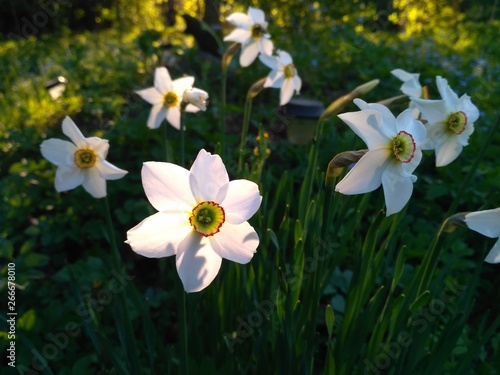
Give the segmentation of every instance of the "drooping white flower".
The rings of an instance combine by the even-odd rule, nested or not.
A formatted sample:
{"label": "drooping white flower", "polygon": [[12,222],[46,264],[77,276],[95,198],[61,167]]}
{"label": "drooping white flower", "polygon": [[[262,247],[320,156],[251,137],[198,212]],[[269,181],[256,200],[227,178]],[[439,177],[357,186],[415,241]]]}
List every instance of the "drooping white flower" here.
{"label": "drooping white flower", "polygon": [[195,88],[191,88],[184,91],[183,97],[183,101],[188,104],[191,104],[203,111],[206,111],[208,103],[209,97],[208,93],[202,90]]}
{"label": "drooping white flower", "polygon": [[264,87],[280,88],[280,106],[284,105],[289,102],[293,95],[294,91],[298,94],[301,88],[302,82],[293,63],[291,56],[286,51],[278,51],[276,56],[272,56],[260,54],[258,59],[267,66],[272,69],[265,81]]}
{"label": "drooping white flower", "polygon": [[410,97],[419,98],[422,96],[422,87],[419,82],[419,78],[420,74],[418,73],[409,73],[401,69],[395,69],[390,72],[397,78],[404,82],[403,83],[400,89],[406,95]]}
{"label": "drooping white flower", "polygon": [[223,258],[243,264],[249,263],[259,243],[259,237],[247,221],[258,209],[262,199],[256,184],[246,180],[238,180],[230,181],[225,167],[220,157],[201,150],[189,171],[175,164],[159,162],[145,162],[142,171],[142,181],[147,198],[158,212],[147,218],[127,232],[127,241],[135,252],[147,257],[156,258],[176,255],[177,270],[186,291],[191,292],[199,291],[207,287],[217,275]]}
{"label": "drooping white flower", "polygon": [[[183,97],[185,91],[192,88],[194,81],[194,77],[186,76],[172,81],[167,69],[163,66],[155,69],[154,87],[136,91],[136,93],[153,106],[148,119],[147,126],[152,129],[159,128],[161,123],[165,118],[175,129],[180,129],[181,115],[181,104]],[[199,108],[189,103],[185,109],[188,112],[198,112]]]}
{"label": "drooping white flower", "polygon": [[338,116],[366,143],[369,150],[336,186],[336,191],[345,194],[360,194],[370,192],[382,185],[384,192],[387,216],[398,212],[406,205],[410,198],[413,190],[413,184],[417,178],[412,173],[421,161],[422,153],[419,146],[425,138],[426,130],[422,123],[414,119],[410,109],[405,110],[396,119],[387,107],[379,104],[369,104],[360,99],[355,99],[354,102],[362,111],[345,113]]}
{"label": "drooping white flower", "polygon": [[265,13],[261,10],[249,6],[247,13],[235,12],[225,19],[236,27],[231,33],[224,38],[224,41],[232,41],[241,44],[241,52],[239,60],[241,67],[247,67],[252,63],[260,53],[262,54],[271,55],[273,50],[273,44],[267,31],[268,24],[265,20]]}
{"label": "drooping white flower", "polygon": [[422,147],[423,150],[435,150],[437,167],[445,166],[455,160],[461,152],[464,146],[468,146],[468,140],[474,129],[474,122],[479,118],[479,110],[472,102],[469,96],[465,94],[460,97],[452,90],[444,77],[436,76],[436,84],[442,98],[441,100],[427,100],[415,98],[411,98],[417,107],[421,112],[422,118],[426,120],[427,137]]}
{"label": "drooping white flower", "polygon": [[[496,209],[472,212],[465,215],[465,221],[467,226],[471,229],[490,238],[500,238],[500,207]],[[499,239],[490,251],[485,259],[486,262],[491,263],[500,263],[500,239]]]}
{"label": "drooping white flower", "polygon": [[49,161],[57,166],[55,181],[55,189],[59,192],[70,190],[82,185],[87,192],[96,198],[102,198],[106,196],[106,180],[114,180],[122,178],[128,172],[118,168],[105,160],[109,147],[108,141],[97,137],[85,138],[74,122],[67,116],[63,121],[62,128],[64,134],[70,138],[72,142],[58,139],[50,139],[43,141],[40,147],[42,155]]}

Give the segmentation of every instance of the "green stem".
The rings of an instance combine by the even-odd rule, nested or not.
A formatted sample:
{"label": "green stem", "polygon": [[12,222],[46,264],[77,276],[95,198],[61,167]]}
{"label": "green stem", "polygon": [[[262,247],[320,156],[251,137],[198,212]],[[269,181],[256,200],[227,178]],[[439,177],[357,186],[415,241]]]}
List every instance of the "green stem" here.
{"label": "green stem", "polygon": [[226,95],[227,73],[226,69],[222,68],[221,85],[221,103],[219,113],[220,111],[220,134],[221,148],[220,155],[222,159],[224,159],[225,147],[225,119]]}
{"label": "green stem", "polygon": [[113,265],[115,269],[119,269],[121,262],[121,257],[119,253],[114,232],[114,228],[112,220],[111,211],[108,196],[104,197],[105,207],[105,216],[108,229],[108,234],[113,256]]}
{"label": "green stem", "polygon": [[247,95],[245,103],[244,112],[244,116],[242,129],[241,136],[239,151],[238,166],[238,174],[242,172],[243,167],[243,163],[244,149],[246,143],[246,139],[248,131],[250,119],[250,115],[252,106],[252,100],[253,98],[249,95]]}
{"label": "green stem", "polygon": [[189,375],[188,348],[187,322],[186,294],[181,283],[180,291],[182,295],[180,306],[180,312],[179,321],[181,333],[181,339],[180,337],[181,345],[181,373],[184,375]]}

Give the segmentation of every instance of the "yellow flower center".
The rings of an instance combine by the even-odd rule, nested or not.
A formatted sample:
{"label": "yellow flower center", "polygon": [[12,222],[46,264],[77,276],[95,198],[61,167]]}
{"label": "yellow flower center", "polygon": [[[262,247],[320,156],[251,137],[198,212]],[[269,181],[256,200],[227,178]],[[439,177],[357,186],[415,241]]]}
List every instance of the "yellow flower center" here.
{"label": "yellow flower center", "polygon": [[392,148],[395,158],[399,161],[403,163],[408,163],[413,159],[416,148],[416,146],[412,135],[404,131],[400,131],[392,140]]}
{"label": "yellow flower center", "polygon": [[198,204],[192,211],[192,213],[189,219],[190,223],[198,233],[206,237],[211,236],[219,232],[221,227],[225,221],[225,213],[223,207],[212,201],[206,201]]}
{"label": "yellow flower center", "polygon": [[461,111],[455,113],[450,115],[448,119],[448,129],[453,133],[457,135],[462,133],[464,131],[467,124],[467,117],[465,113]]}
{"label": "yellow flower center", "polygon": [[165,106],[170,108],[171,107],[177,106],[179,99],[176,93],[175,93],[171,91],[166,93],[163,98],[163,102]]}
{"label": "yellow flower center", "polygon": [[251,34],[254,39],[259,39],[265,34],[266,30],[259,24],[254,24],[251,29]]}
{"label": "yellow flower center", "polygon": [[295,68],[293,64],[289,64],[284,67],[284,72],[285,78],[291,78],[295,76]]}
{"label": "yellow flower center", "polygon": [[90,148],[86,148],[82,149],[79,149],[75,152],[74,157],[75,164],[76,164],[78,168],[83,169],[87,169],[92,168],[95,164],[97,160],[97,154]]}

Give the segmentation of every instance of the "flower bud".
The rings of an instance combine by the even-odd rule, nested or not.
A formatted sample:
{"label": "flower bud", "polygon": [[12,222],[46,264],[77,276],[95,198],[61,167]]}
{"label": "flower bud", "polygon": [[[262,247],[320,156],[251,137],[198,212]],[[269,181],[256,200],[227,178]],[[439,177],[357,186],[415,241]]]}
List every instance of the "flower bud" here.
{"label": "flower bud", "polygon": [[195,88],[185,89],[183,96],[183,101],[187,104],[191,104],[195,106],[201,110],[206,111],[208,103],[209,97],[208,93],[202,90]]}

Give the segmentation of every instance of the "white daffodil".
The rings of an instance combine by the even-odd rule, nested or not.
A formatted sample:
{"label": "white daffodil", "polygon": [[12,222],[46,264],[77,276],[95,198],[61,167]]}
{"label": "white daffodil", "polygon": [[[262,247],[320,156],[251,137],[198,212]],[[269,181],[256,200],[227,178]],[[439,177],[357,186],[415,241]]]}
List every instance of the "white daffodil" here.
{"label": "white daffodil", "polygon": [[265,82],[264,87],[280,88],[280,106],[284,105],[289,102],[294,92],[299,93],[301,88],[302,82],[293,63],[291,56],[286,51],[277,51],[278,56],[259,55],[259,59],[267,66],[272,69]]}
{"label": "white daffodil", "polygon": [[408,97],[413,97],[418,98],[422,97],[422,87],[419,82],[419,78],[420,74],[416,73],[409,73],[401,69],[395,69],[390,72],[396,77],[404,82],[400,89],[404,94],[410,96]]}
{"label": "white daffodil", "polygon": [[64,134],[70,138],[72,142],[58,139],[50,139],[43,141],[40,147],[43,156],[58,167],[56,172],[55,181],[55,189],[59,192],[70,190],[82,185],[87,192],[96,198],[102,198],[106,196],[106,180],[114,180],[122,178],[128,172],[116,167],[105,160],[109,147],[108,141],[95,137],[85,138],[81,132],[70,118],[66,117],[63,121],[62,128]]}
{"label": "white daffodil", "polygon": [[[170,75],[165,67],[160,67],[155,69],[154,87],[136,91],[144,100],[153,105],[148,119],[147,126],[152,129],[160,128],[159,127],[164,118],[176,129],[180,129],[181,115],[181,104],[183,97],[185,91],[192,88],[194,81],[194,77],[186,76],[172,81]],[[189,103],[184,110],[188,112],[198,112],[199,108]]]}
{"label": "white daffodil", "polygon": [[127,232],[127,241],[135,252],[147,257],[155,258],[175,255],[178,273],[187,292],[195,292],[206,288],[216,276],[220,268],[222,258],[243,264],[249,263],[259,243],[259,237],[247,221],[258,209],[262,199],[256,184],[246,180],[235,180],[230,182],[226,169],[220,157],[201,150],[189,171],[175,164],[159,162],[145,162],[142,171],[142,181],[147,198],[158,212],[147,218]]}
{"label": "white daffodil", "polygon": [[411,98],[417,107],[421,112],[422,118],[426,120],[427,137],[422,147],[423,150],[435,150],[437,167],[445,166],[455,160],[461,152],[464,146],[468,145],[468,140],[474,129],[474,122],[479,118],[479,111],[473,103],[468,95],[464,94],[459,98],[457,94],[453,92],[445,79],[437,75],[436,80],[437,87],[443,100],[427,100],[415,98]]}
{"label": "white daffodil", "polygon": [[[474,212],[465,215],[465,222],[469,228],[481,234],[491,238],[499,238],[500,236],[500,208],[496,208],[496,209]],[[485,259],[486,262],[491,263],[500,263],[500,239],[499,239],[490,251]]]}
{"label": "white daffodil", "polygon": [[413,184],[417,178],[412,173],[421,161],[422,153],[419,146],[425,138],[426,130],[422,123],[414,119],[410,109],[405,110],[396,119],[387,107],[379,104],[368,104],[358,98],[353,101],[362,111],[345,113],[338,116],[366,143],[369,150],[336,186],[336,191],[348,195],[365,193],[375,190],[382,184],[385,198],[387,216],[398,212],[406,205],[410,198],[413,190]]}
{"label": "white daffodil", "polygon": [[242,67],[247,67],[255,60],[259,53],[269,55],[271,55],[273,50],[273,44],[267,31],[268,24],[265,20],[265,13],[261,10],[249,6],[247,13],[235,12],[225,19],[236,27],[231,33],[224,38],[224,41],[232,41],[241,44],[241,52],[239,60]]}
{"label": "white daffodil", "polygon": [[183,101],[187,104],[191,104],[203,111],[206,111],[208,103],[209,97],[208,93],[202,90],[195,88],[191,88],[184,91],[183,97]]}

